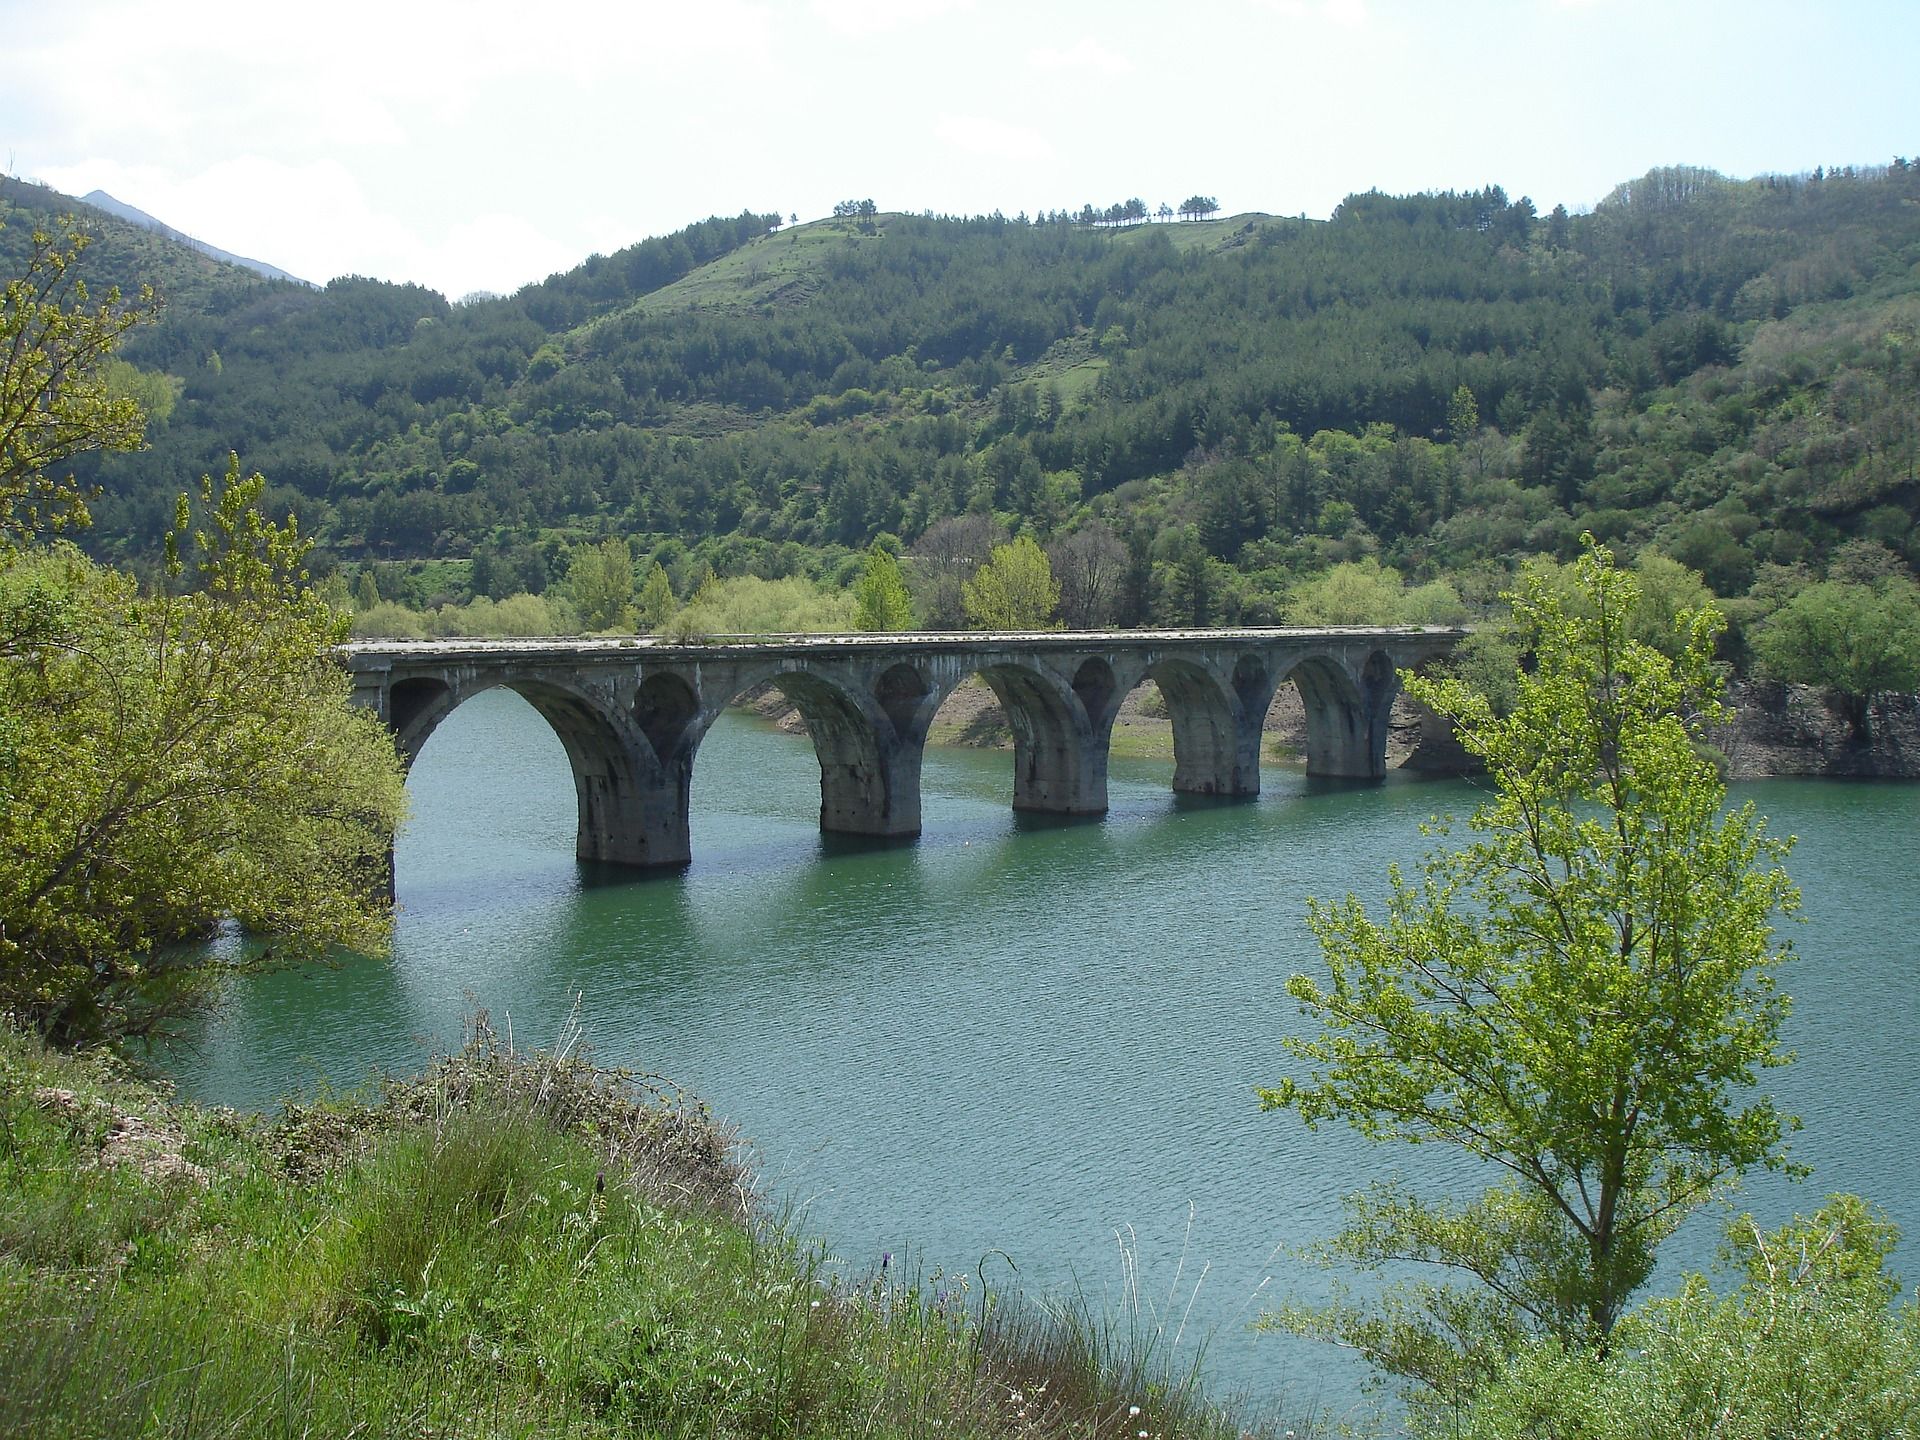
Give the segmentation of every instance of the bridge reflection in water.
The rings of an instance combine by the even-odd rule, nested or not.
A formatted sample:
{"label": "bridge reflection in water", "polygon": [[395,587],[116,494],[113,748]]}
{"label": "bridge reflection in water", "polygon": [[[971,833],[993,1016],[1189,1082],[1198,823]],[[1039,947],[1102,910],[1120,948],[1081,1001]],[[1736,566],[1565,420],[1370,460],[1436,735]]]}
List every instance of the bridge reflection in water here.
{"label": "bridge reflection in water", "polygon": [[802,713],[821,767],[821,828],[828,833],[889,837],[915,836],[921,829],[920,773],[926,736],[942,700],[971,675],[984,680],[1006,712],[1015,743],[1013,807],[1073,817],[1104,814],[1110,734],[1121,700],[1143,680],[1153,679],[1163,694],[1173,730],[1176,792],[1225,796],[1257,795],[1263,721],[1278,686],[1293,681],[1305,708],[1308,775],[1377,779],[1385,773],[1388,722],[1403,671],[1448,655],[1466,632],[1446,627],[1304,629],[749,637],[684,644],[657,639],[374,642],[341,647],[356,702],[378,711],[410,764],[438,724],[469,696],[502,685],[522,695],[552,726],[569,757],[578,799],[577,854],[581,860],[641,867],[680,867],[689,862],[689,797],[695,754],[708,728],[729,702],[760,685],[775,684]]}

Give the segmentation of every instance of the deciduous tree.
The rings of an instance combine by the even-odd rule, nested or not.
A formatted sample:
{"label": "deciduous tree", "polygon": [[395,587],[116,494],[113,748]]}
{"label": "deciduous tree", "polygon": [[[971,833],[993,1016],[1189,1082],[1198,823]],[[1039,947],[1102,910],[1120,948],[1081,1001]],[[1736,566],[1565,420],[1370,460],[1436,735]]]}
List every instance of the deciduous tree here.
{"label": "deciduous tree", "polygon": [[958,629],[967,623],[964,587],[975,572],[989,561],[995,546],[1003,543],[1006,532],[991,515],[973,514],[943,518],[929,526],[910,549],[909,558],[913,585],[923,621],[933,629]]}
{"label": "deciduous tree", "polygon": [[0,570],[0,1008],[67,1044],[153,1033],[205,999],[218,973],[197,951],[170,951],[229,918],[264,936],[280,959],[312,957],[330,945],[377,946],[386,931],[387,854],[405,799],[393,741],[370,712],[350,706],[347,677],[326,652],[343,634],[341,618],[307,586],[300,565],[307,546],[295,527],[266,523],[255,508],[264,480],[240,478],[236,461],[221,484],[202,485],[206,528],[188,537],[185,497],[174,537],[193,546],[193,590],[143,595],[131,578],[92,563],[70,547],[16,551]]}
{"label": "deciduous tree", "polygon": [[1055,628],[1054,615],[1061,595],[1046,555],[1031,537],[1022,535],[1009,544],[994,548],[990,562],[962,587],[968,620],[976,628],[999,631],[1017,631]]}
{"label": "deciduous tree", "polygon": [[0,543],[14,542],[72,523],[86,523],[85,500],[70,478],[57,473],[73,456],[93,450],[136,450],[142,441],[142,411],[134,397],[110,389],[107,368],[120,339],[129,328],[155,318],[158,308],[150,288],[143,287],[137,299],[127,303],[116,286],[96,301],[74,268],[90,239],[68,219],[57,234],[36,227],[22,271],[0,290]]}
{"label": "deciduous tree", "polygon": [[1472,817],[1473,843],[1429,854],[1412,880],[1394,870],[1385,915],[1377,920],[1356,900],[1310,906],[1310,920],[1329,967],[1324,978],[1294,975],[1287,988],[1316,1030],[1283,1043],[1309,1072],[1260,1092],[1263,1108],[1291,1109],[1311,1125],[1341,1119],[1369,1138],[1450,1145],[1496,1168],[1501,1182],[1467,1203],[1382,1187],[1355,1196],[1329,1255],[1370,1268],[1392,1261],[1428,1262],[1479,1283],[1390,1286],[1377,1300],[1292,1309],[1283,1322],[1357,1347],[1385,1370],[1455,1395],[1472,1389],[1501,1357],[1537,1334],[1603,1350],[1630,1297],[1648,1279],[1660,1241],[1726,1182],[1753,1167],[1780,1167],[1790,1119],[1750,1088],[1759,1069],[1784,1063],[1777,1036],[1786,1005],[1772,978],[1787,949],[1772,926],[1798,904],[1775,841],[1750,806],[1728,812],[1720,777],[1695,744],[1702,724],[1717,717],[1713,611],[1682,617],[1688,641],[1676,660],[1630,637],[1638,587],[1596,546],[1577,565],[1583,603],[1576,614],[1537,576],[1515,598],[1516,621],[1535,662],[1504,717],[1458,678],[1408,681],[1409,692],[1452,720],[1493,779],[1495,796]]}
{"label": "deciduous tree", "polygon": [[885,632],[909,630],[913,623],[913,607],[903,575],[895,557],[878,543],[869,549],[863,571],[853,587],[856,608],[855,627],[862,631]]}
{"label": "deciduous tree", "polygon": [[1413,1433],[1428,1440],[1640,1440],[1647,1436],[1714,1436],[1718,1440],[1769,1440],[1773,1437],[1816,1434],[1828,1440],[1871,1440],[1920,1433],[1920,1311],[1911,1300],[1897,1305],[1900,1287],[1885,1267],[1898,1237],[1895,1228],[1862,1200],[1832,1196],[1819,1212],[1768,1234],[1748,1215],[1729,1225],[1727,1251],[1744,1275],[1731,1294],[1719,1294],[1704,1275],[1689,1276],[1679,1294],[1641,1306],[1623,1322],[1616,1351],[1604,1361],[1548,1341],[1532,1343],[1476,1394],[1470,1407],[1423,1407],[1414,1413]]}
{"label": "deciduous tree", "polygon": [[613,537],[596,544],[578,547],[570,560],[566,578],[567,592],[587,632],[629,629],[633,623],[634,582],[631,549],[626,538]]}
{"label": "deciduous tree", "polygon": [[1456,443],[1472,437],[1480,428],[1480,419],[1477,401],[1470,387],[1463,384],[1456,387],[1449,402],[1447,420],[1448,438]]}
{"label": "deciduous tree", "polygon": [[1104,522],[1095,519],[1052,548],[1049,558],[1060,583],[1060,611],[1065,624],[1074,629],[1096,629],[1113,623],[1120,603],[1129,565],[1128,551],[1111,528]]}
{"label": "deciduous tree", "polygon": [[1828,580],[1804,588],[1770,617],[1760,631],[1754,646],[1763,666],[1778,679],[1825,687],[1844,705],[1857,741],[1869,738],[1872,697],[1884,691],[1911,691],[1920,680],[1920,592],[1909,582],[1891,581],[1875,587]]}
{"label": "deciduous tree", "polygon": [[644,630],[657,631],[671,619],[677,607],[677,601],[669,578],[664,568],[656,561],[650,561],[635,606],[637,623]]}

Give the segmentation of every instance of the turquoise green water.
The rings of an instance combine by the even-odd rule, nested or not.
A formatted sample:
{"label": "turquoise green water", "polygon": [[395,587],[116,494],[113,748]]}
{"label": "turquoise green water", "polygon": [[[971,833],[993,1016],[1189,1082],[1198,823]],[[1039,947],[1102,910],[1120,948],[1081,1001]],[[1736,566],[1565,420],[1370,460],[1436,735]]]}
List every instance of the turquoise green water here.
{"label": "turquoise green water", "polygon": [[[392,959],[262,978],[238,987],[181,1069],[190,1093],[255,1107],[320,1080],[350,1085],[376,1066],[412,1069],[480,1004],[523,1045],[552,1042],[574,1004],[599,1060],[663,1074],[701,1094],[754,1143],[768,1189],[856,1273],[890,1251],[922,1266],[1014,1279],[1028,1289],[1127,1306],[1129,1270],[1137,1270],[1140,1314],[1184,1354],[1204,1340],[1208,1369],[1222,1387],[1346,1407],[1361,1372],[1342,1354],[1246,1328],[1264,1302],[1320,1283],[1283,1249],[1331,1231],[1341,1195],[1384,1175],[1447,1184],[1445,1156],[1369,1145],[1257,1111],[1252,1088],[1284,1074],[1277,1038],[1298,1021],[1281,985],[1318,958],[1302,919],[1307,895],[1379,894],[1387,862],[1420,854],[1422,819],[1474,805],[1468,784],[1393,778],[1382,786],[1338,787],[1271,770],[1258,803],[1179,803],[1167,789],[1170,765],[1115,763],[1107,818],[1063,827],[1013,817],[1009,755],[930,751],[921,840],[882,850],[832,845],[817,833],[818,780],[810,746],[742,717],[723,717],[702,747],[694,781],[692,869],[672,879],[585,875],[572,858],[573,793],[559,745],[523,701],[496,691],[468,703],[434,735],[411,776],[415,814],[398,852],[399,920]],[[1815,1174],[1797,1187],[1768,1176],[1750,1183],[1744,1202],[1772,1221],[1839,1189],[1864,1192],[1920,1236],[1920,1004],[1912,987],[1920,954],[1920,786],[1771,782],[1737,788],[1800,843],[1791,865],[1807,901],[1785,987],[1797,997],[1789,1037],[1801,1058],[1771,1083],[1807,1123],[1794,1148]],[[1719,1222],[1704,1218],[1677,1238],[1677,1257],[1705,1263]]]}

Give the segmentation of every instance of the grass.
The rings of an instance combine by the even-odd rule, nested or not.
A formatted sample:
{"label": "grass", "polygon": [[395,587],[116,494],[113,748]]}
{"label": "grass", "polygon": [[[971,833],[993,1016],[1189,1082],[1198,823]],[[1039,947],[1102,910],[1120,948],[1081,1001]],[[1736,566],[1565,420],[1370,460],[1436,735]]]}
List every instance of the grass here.
{"label": "grass", "polygon": [[1209,1407],[1191,1371],[1172,1373],[1159,1327],[1035,1307],[948,1276],[904,1283],[885,1268],[854,1283],[831,1277],[820,1253],[764,1212],[723,1128],[702,1108],[656,1080],[594,1068],[575,1053],[515,1054],[480,1021],[467,1049],[370,1096],[291,1106],[270,1120],[181,1105],[111,1058],[56,1056],[13,1031],[0,1030],[0,1312],[0,1436],[193,1436],[720,1436],[1237,1437],[1249,1432]]}
{"label": "grass", "polygon": [[702,311],[740,312],[776,303],[802,303],[816,286],[829,257],[848,246],[873,240],[843,221],[814,221],[784,229],[773,235],[757,238],[609,315],[595,318],[577,333],[583,334],[627,314],[656,317]]}
{"label": "grass", "polygon": [[[575,338],[626,314],[656,317],[702,311],[744,312],[772,305],[802,303],[819,284],[819,275],[832,255],[852,245],[877,242],[885,233],[888,217],[882,215],[875,234],[864,234],[851,222],[830,219],[805,222],[756,239],[639,299],[612,315],[597,317],[582,327]],[[1135,227],[1113,233],[1121,244],[1150,233],[1168,236],[1179,251],[1212,251],[1242,243],[1248,228],[1300,223],[1253,212],[1206,221]],[[1065,380],[1076,393],[1094,380],[1105,364],[1098,362]]]}

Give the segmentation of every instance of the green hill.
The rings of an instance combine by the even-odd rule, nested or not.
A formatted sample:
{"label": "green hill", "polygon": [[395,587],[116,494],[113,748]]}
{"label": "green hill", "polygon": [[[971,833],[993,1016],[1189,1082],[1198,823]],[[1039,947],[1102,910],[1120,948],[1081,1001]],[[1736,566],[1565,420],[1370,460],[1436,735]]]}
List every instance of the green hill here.
{"label": "green hill", "polygon": [[[1274,619],[1291,585],[1339,561],[1375,557],[1417,580],[1448,574],[1479,594],[1524,554],[1570,555],[1587,528],[1630,553],[1655,547],[1700,570],[1722,595],[1737,596],[1785,568],[1903,573],[1918,558],[1914,317],[1920,310],[1920,165],[1740,181],[1676,166],[1622,185],[1588,215],[1543,215],[1502,193],[1350,197],[1327,223],[1257,216],[1125,226],[873,213],[780,229],[777,215],[714,219],[588,262],[506,298],[455,306],[421,288],[347,277],[316,291],[252,278],[105,218],[89,264],[126,285],[151,274],[170,301],[167,317],[128,346],[127,359],[175,378],[180,399],[140,455],[103,457],[86,476],[103,487],[92,544],[125,558],[151,554],[179,488],[235,448],[323,540],[328,563],[381,565],[384,593],[413,569],[413,599],[544,590],[575,539],[619,532],[668,563],[681,584],[700,571],[829,574],[882,533],[912,544],[948,516],[985,513],[1048,542],[1104,525],[1130,556],[1119,622]],[[3,198],[30,213],[66,202],[10,182]]]}

